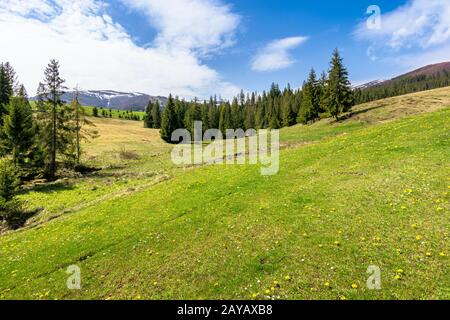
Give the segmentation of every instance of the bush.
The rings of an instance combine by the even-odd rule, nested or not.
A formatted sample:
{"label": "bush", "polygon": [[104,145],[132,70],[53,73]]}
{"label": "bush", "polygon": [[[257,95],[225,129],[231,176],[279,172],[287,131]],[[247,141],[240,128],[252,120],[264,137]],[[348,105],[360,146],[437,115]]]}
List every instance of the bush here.
{"label": "bush", "polygon": [[7,226],[11,229],[16,229],[22,227],[25,223],[27,219],[32,215],[23,209],[22,202],[16,199],[13,199],[9,201],[4,201],[6,200],[0,198],[0,220],[5,221]]}
{"label": "bush", "polygon": [[0,198],[7,202],[13,199],[15,193],[19,185],[19,181],[17,177],[17,173],[15,168],[10,159],[6,158],[0,158]]}
{"label": "bush", "polygon": [[24,224],[29,214],[25,212],[22,207],[22,203],[14,198],[16,192],[19,185],[19,179],[18,181],[16,170],[11,161],[7,158],[0,158],[0,220],[6,221],[7,225],[11,228],[18,228]]}

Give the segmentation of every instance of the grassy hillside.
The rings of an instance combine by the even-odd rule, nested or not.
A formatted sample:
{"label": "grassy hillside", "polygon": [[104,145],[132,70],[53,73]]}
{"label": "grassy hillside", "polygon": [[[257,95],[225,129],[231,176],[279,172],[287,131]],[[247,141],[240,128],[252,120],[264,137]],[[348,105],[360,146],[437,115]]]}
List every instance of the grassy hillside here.
{"label": "grassy hillside", "polygon": [[[95,120],[102,137],[86,146],[86,158],[104,170],[82,177],[70,177],[50,185],[30,186],[21,196],[32,207],[44,207],[23,231],[9,233],[0,237],[0,298],[81,299],[162,299],[224,298],[281,299],[361,299],[450,298],[449,202],[450,178],[448,169],[450,129],[450,88],[386,100],[356,107],[352,117],[339,123],[324,121],[311,126],[295,126],[281,131],[282,149],[279,175],[264,178],[256,166],[211,166],[196,168],[176,168],[170,161],[170,146],[159,141],[157,131],[141,129],[140,123],[103,119]],[[81,268],[82,291],[66,289],[66,267],[74,264]],[[382,290],[376,291],[366,289],[367,269],[371,265],[380,266],[382,274]]]}

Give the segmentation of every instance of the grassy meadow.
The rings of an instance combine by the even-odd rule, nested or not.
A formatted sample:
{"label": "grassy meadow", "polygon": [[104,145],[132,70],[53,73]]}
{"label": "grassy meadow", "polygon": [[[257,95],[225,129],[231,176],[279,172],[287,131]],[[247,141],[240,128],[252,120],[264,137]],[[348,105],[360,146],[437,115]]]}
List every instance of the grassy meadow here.
{"label": "grassy meadow", "polygon": [[[85,162],[102,170],[81,176],[73,175],[50,184],[36,183],[27,185],[19,194],[30,209],[40,209],[22,230],[0,234],[0,299],[343,299],[450,299],[450,170],[450,87],[373,102],[358,106],[343,121],[324,120],[309,126],[295,126],[281,130],[280,173],[273,176],[261,176],[258,165],[219,165],[195,167],[176,167],[170,160],[171,146],[161,141],[156,130],[144,129],[141,122],[102,118],[92,118],[100,137],[84,145]],[[76,264],[81,270],[82,290],[68,290],[66,268]],[[370,290],[366,287],[367,269],[372,264],[381,268],[381,290]]]}

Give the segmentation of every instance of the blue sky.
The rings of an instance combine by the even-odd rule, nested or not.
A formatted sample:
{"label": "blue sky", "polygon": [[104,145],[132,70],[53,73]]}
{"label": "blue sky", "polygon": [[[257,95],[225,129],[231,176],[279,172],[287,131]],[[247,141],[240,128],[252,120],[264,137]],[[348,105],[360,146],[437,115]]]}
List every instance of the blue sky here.
{"label": "blue sky", "polygon": [[[186,98],[205,97],[214,94],[230,97],[242,89],[250,91],[261,91],[268,88],[273,81],[284,87],[288,82],[294,87],[300,86],[312,66],[319,73],[327,69],[330,56],[334,48],[339,48],[349,69],[351,82],[358,84],[376,79],[385,79],[427,64],[450,60],[450,0],[363,0],[337,1],[326,0],[306,1],[244,0],[83,0],[76,3],[68,0],[36,0],[31,2],[16,0],[4,0],[0,5],[0,35],[13,45],[0,52],[0,61],[11,61],[28,90],[33,92],[42,76],[45,65],[50,58],[60,59],[63,74],[69,86],[79,85],[84,89],[107,89],[144,92],[156,95],[175,94]],[[370,5],[376,5],[381,9],[380,28],[368,29],[366,22],[371,17],[366,12]],[[29,47],[36,48],[31,53]]]}

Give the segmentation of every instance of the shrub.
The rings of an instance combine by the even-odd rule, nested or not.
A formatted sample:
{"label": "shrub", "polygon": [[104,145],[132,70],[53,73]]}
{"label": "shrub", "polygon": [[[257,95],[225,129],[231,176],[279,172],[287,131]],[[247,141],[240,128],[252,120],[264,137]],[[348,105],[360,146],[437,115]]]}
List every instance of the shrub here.
{"label": "shrub", "polygon": [[19,179],[18,181],[16,170],[9,158],[0,158],[0,220],[6,221],[7,225],[12,228],[18,228],[24,224],[29,214],[25,212],[22,207],[22,203],[14,197],[19,185]]}
{"label": "shrub", "polygon": [[15,168],[10,159],[6,158],[0,158],[0,198],[7,202],[13,199],[15,193],[19,185],[19,181],[17,177],[17,173]]}
{"label": "shrub", "polygon": [[31,215],[31,214],[23,209],[22,202],[16,199],[13,199],[9,201],[4,201],[6,200],[0,198],[0,220],[5,221],[7,226],[12,229],[16,229],[22,227],[26,221]]}

